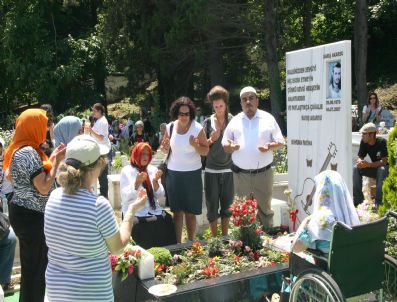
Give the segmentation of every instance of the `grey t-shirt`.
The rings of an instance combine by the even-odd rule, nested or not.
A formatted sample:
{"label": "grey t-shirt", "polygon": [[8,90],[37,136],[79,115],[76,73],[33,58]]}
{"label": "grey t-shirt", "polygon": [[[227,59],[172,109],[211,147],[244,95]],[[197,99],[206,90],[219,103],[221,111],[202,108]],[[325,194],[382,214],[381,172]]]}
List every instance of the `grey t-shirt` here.
{"label": "grey t-shirt", "polygon": [[[206,168],[217,170],[230,169],[232,164],[231,154],[225,152],[221,143],[223,135],[224,129],[222,129],[219,139],[214,142],[210,147],[209,152],[206,158]],[[203,127],[207,137],[210,137],[210,135],[215,129],[211,123],[211,117],[205,119],[203,123]],[[229,113],[227,124],[231,120],[233,116]],[[209,133],[207,133],[208,131],[209,129]]]}

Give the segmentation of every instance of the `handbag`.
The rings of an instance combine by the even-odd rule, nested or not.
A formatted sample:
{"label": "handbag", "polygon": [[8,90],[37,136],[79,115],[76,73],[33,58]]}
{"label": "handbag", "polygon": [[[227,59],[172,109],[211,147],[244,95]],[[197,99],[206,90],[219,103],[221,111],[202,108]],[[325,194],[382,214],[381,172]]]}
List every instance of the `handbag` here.
{"label": "handbag", "polygon": [[0,212],[0,241],[8,235],[10,226],[10,222],[8,216],[5,214]]}
{"label": "handbag", "polygon": [[[161,162],[158,166],[158,169],[163,171],[163,175],[165,176],[167,170],[167,166],[168,160],[170,156],[172,150],[171,149],[171,145],[168,153],[166,159]],[[170,138],[171,140],[174,124],[173,122],[170,126]]]}
{"label": "handbag", "polygon": [[[207,141],[210,137],[211,127],[211,122],[210,118],[209,118],[204,121],[204,125]],[[206,164],[206,160],[207,156],[201,156],[202,171],[203,170],[205,170]]]}

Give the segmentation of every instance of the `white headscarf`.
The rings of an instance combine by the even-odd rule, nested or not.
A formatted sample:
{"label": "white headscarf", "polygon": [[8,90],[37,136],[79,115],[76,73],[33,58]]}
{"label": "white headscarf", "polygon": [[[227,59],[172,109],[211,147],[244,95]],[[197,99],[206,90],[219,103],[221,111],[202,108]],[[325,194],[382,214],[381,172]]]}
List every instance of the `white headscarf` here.
{"label": "white headscarf", "polygon": [[336,221],[340,221],[350,226],[360,224],[359,218],[352,199],[350,195],[347,187],[342,177],[337,171],[327,170],[322,172],[315,177],[316,191],[314,197],[313,213],[309,222],[307,228],[311,236],[314,240],[325,240],[330,241],[332,234],[332,227]]}

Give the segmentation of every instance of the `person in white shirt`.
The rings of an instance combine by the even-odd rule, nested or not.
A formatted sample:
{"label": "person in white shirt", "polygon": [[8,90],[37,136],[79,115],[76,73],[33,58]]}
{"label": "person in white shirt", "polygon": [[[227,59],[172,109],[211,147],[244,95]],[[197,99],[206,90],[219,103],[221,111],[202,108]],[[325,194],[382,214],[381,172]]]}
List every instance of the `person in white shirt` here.
{"label": "person in white shirt", "polygon": [[[93,126],[87,125],[84,126],[86,131],[88,131],[90,135],[94,138],[99,145],[103,145],[105,147],[110,151],[111,147],[109,137],[109,125],[107,120],[104,115],[105,111],[105,107],[100,103],[97,103],[92,106],[93,115],[95,122]],[[98,179],[100,186],[100,193],[103,197],[108,198],[108,182],[107,178],[108,174],[108,167],[105,167]]]}
{"label": "person in white shirt", "polygon": [[262,110],[258,109],[258,99],[255,88],[248,86],[241,90],[240,95],[242,109],[243,111],[234,117],[229,123],[225,130],[222,141],[225,152],[232,153],[232,166],[235,194],[239,196],[249,196],[252,194],[257,201],[258,205],[258,212],[257,216],[264,228],[266,230],[272,227],[273,213],[271,209],[271,205],[273,182],[273,172],[271,168],[273,160],[273,151],[283,147],[284,141],[281,131],[276,121],[272,115]]}
{"label": "person in white shirt", "polygon": [[194,104],[188,97],[180,97],[172,103],[170,110],[170,118],[175,121],[167,124],[167,131],[164,136],[161,147],[162,151],[166,153],[171,152],[168,158],[168,163],[166,177],[166,190],[171,209],[174,214],[174,218],[177,242],[180,243],[182,238],[183,217],[185,217],[189,242],[193,241],[195,236],[196,224],[196,215],[200,215],[202,211],[202,195],[203,191],[202,178],[202,165],[200,155],[206,156],[209,149],[205,133],[201,124],[195,121],[196,111]]}
{"label": "person in white shirt", "polygon": [[136,222],[132,231],[132,237],[136,243],[144,248],[150,248],[156,246],[163,246],[177,243],[176,242],[174,226],[171,215],[165,211],[160,205],[158,199],[164,197],[164,189],[160,180],[163,172],[150,164],[152,157],[152,150],[149,144],[144,142],[139,142],[134,147],[131,154],[130,165],[125,166],[121,171],[120,180],[120,189],[123,215],[125,215],[130,203],[134,202],[140,189],[145,189],[148,197],[145,206],[135,213]]}

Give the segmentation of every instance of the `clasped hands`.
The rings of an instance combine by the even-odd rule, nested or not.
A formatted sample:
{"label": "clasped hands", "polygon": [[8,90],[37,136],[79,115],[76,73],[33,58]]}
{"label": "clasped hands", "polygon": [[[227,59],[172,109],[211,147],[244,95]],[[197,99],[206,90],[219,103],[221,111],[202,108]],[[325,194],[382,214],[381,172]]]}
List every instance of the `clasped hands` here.
{"label": "clasped hands", "polygon": [[370,163],[363,159],[359,158],[358,158],[356,162],[357,169],[358,168],[368,168],[370,167]]}
{"label": "clasped hands", "polygon": [[[147,180],[148,176],[149,175],[145,172],[139,172],[136,178],[135,184],[135,188],[138,188],[139,186],[140,185]],[[160,170],[157,170],[153,179],[153,182],[158,182],[158,181],[161,177],[163,175],[163,171],[159,169]]]}

